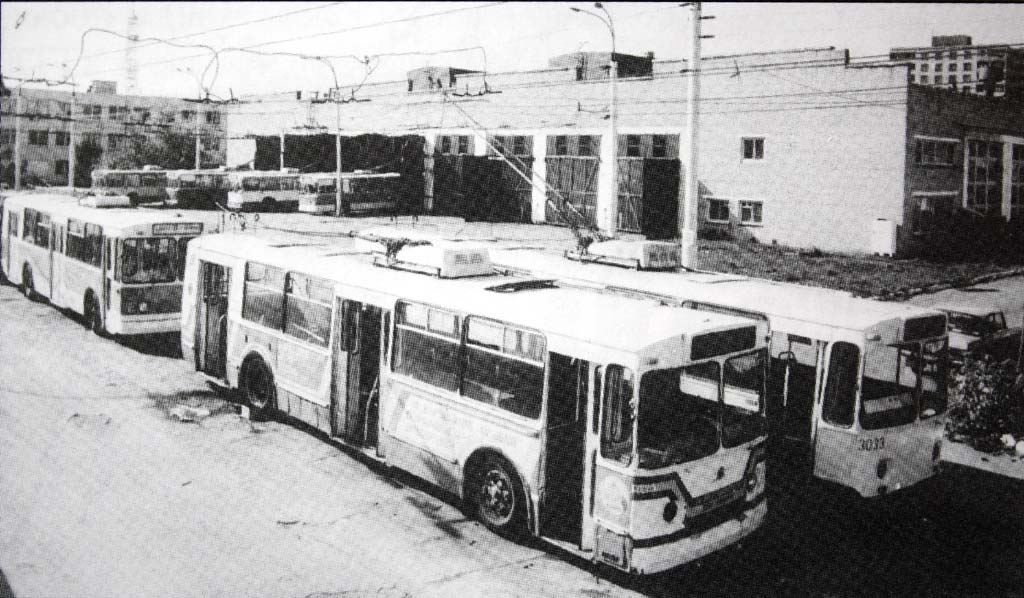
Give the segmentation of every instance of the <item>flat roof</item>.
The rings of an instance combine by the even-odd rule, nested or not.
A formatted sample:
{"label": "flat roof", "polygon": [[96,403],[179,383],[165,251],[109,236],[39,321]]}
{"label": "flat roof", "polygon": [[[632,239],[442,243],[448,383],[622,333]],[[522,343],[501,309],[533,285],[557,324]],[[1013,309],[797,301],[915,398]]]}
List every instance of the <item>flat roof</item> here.
{"label": "flat roof", "polygon": [[178,210],[151,210],[143,208],[96,208],[79,205],[76,197],[63,195],[29,194],[8,195],[6,202],[9,206],[13,207],[18,205],[29,208],[44,210],[51,214],[86,221],[112,231],[121,228],[167,222],[202,222],[206,227],[216,222],[218,214],[214,212],[199,214],[193,211],[186,214]]}

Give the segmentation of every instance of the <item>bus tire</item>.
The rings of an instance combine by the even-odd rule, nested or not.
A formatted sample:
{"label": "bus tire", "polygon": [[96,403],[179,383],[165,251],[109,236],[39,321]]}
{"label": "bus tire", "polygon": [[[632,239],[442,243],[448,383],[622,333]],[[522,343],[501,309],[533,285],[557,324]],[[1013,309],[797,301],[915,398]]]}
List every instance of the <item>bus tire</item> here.
{"label": "bus tire", "polygon": [[139,203],[139,199],[137,194],[133,192],[129,192],[127,196],[132,206],[137,206]]}
{"label": "bus tire", "polygon": [[102,338],[107,338],[107,333],[103,323],[102,312],[98,301],[93,293],[89,292],[86,296],[84,303],[84,317],[86,326],[90,328],[96,335]]}
{"label": "bus tire", "polygon": [[251,356],[244,362],[240,376],[240,387],[242,396],[250,409],[252,418],[258,421],[267,420],[276,405],[276,389],[272,374],[261,358],[257,356]]}
{"label": "bus tire", "polygon": [[34,290],[34,283],[32,275],[31,268],[28,264],[24,264],[22,271],[22,282],[21,289],[25,296],[30,301],[36,301],[36,294]]}
{"label": "bus tire", "polygon": [[467,477],[467,485],[466,494],[476,516],[486,527],[502,536],[516,536],[525,529],[526,515],[526,501],[523,487],[515,470],[505,458],[493,453],[485,453],[481,459],[475,461]]}
{"label": "bus tire", "polygon": [[265,212],[275,212],[278,210],[277,203],[275,199],[271,197],[266,197],[261,200],[260,206],[260,211]]}

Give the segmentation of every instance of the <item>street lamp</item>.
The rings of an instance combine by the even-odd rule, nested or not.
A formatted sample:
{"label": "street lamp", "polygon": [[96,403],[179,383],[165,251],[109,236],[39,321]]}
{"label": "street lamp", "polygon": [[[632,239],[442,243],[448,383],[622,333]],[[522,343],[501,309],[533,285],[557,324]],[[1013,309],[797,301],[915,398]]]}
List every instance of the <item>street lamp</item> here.
{"label": "street lamp", "polygon": [[612,48],[609,67],[610,93],[609,142],[602,153],[602,158],[609,166],[609,174],[611,190],[611,198],[608,205],[608,213],[604,221],[598,225],[612,236],[616,236],[618,229],[618,216],[619,208],[617,164],[617,82],[616,38],[613,22],[610,14],[601,2],[595,2],[594,7],[601,10],[605,16],[594,12],[574,7],[569,8],[575,12],[589,15],[601,21],[608,29],[610,33]]}
{"label": "street lamp", "polygon": [[331,71],[334,83],[333,93],[331,98],[335,106],[336,123],[335,136],[336,165],[335,198],[335,213],[336,217],[342,216],[342,174],[341,151],[340,108],[340,89],[337,76],[336,71],[333,65],[327,58],[317,56],[315,57],[302,57],[311,60],[316,60],[326,65]]}

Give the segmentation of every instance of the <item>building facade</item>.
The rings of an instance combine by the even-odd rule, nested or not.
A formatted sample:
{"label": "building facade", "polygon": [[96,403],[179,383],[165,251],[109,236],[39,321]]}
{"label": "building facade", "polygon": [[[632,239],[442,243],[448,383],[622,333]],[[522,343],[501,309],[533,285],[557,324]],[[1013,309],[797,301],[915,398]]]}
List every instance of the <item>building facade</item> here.
{"label": "building facade", "polygon": [[[207,168],[224,164],[226,149],[226,115],[221,106],[167,97],[117,95],[114,82],[94,82],[86,93],[33,88],[9,88],[0,99],[0,165],[5,185],[13,186],[16,178],[24,184],[63,186],[69,185],[72,148],[87,141],[102,149],[101,161],[95,167],[104,167],[112,156],[132,138],[154,138],[165,130],[200,139],[202,165]],[[20,173],[15,160],[15,155],[20,159]]]}
{"label": "building facade", "polygon": [[933,36],[931,47],[916,47],[892,48],[889,59],[906,63],[910,70],[910,82],[920,85],[960,91],[966,94],[1010,99],[1024,102],[1024,49],[1006,45],[972,45],[972,37],[963,35]]}
{"label": "building facade", "polygon": [[[919,250],[940,197],[954,209],[998,214],[1008,219],[1019,213],[1024,120],[1013,104],[992,98],[967,96],[910,84],[908,64],[855,65],[844,50],[822,48],[707,58],[703,61],[699,137],[700,226],[704,231],[796,247],[855,253],[881,252],[908,255]],[[299,138],[308,130],[341,131],[346,140],[369,134],[419,139],[422,150],[423,211],[469,217],[484,212],[518,220],[556,224],[602,222],[618,193],[618,229],[658,238],[674,237],[685,176],[679,159],[690,145],[685,127],[687,78],[693,75],[686,62],[634,55],[618,80],[615,147],[608,147],[611,105],[606,53],[556,57],[548,69],[509,73],[483,73],[451,68],[441,87],[412,85],[406,80],[342,89],[339,96],[357,99],[339,107],[296,100],[289,111],[281,108],[298,94],[253,99],[230,109],[229,136],[239,148],[286,136]],[[609,155],[616,156],[616,182],[608,176]],[[273,114],[260,104],[273,101]],[[248,159],[228,156],[229,164]]]}

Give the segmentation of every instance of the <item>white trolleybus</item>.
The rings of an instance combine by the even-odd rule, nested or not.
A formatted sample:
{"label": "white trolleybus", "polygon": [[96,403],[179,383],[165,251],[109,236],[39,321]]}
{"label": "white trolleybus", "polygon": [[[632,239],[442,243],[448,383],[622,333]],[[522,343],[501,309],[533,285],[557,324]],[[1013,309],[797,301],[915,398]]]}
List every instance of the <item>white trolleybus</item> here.
{"label": "white trolleybus", "polygon": [[232,210],[243,211],[276,212],[281,211],[297,211],[301,190],[299,182],[299,174],[287,169],[283,171],[233,171],[228,173],[227,186],[227,207]]}
{"label": "white trolleybus", "polygon": [[605,293],[656,299],[666,304],[767,317],[771,328],[768,414],[777,453],[810,464],[813,476],[851,488],[865,498],[905,489],[938,473],[947,402],[948,338],[944,313],[905,304],[862,299],[843,292],[725,274],[679,271],[679,246],[671,243],[613,241],[594,244],[584,260],[528,249],[492,250],[494,265],[522,275],[549,277]]}
{"label": "white trolleybus", "polygon": [[[379,173],[357,171],[342,173],[342,198],[341,215],[347,215],[372,212],[384,212],[393,213],[397,208],[401,190],[401,177],[399,173]],[[334,214],[336,209],[336,173],[311,173],[300,175],[300,185],[302,190],[299,200],[298,211],[317,214]]]}
{"label": "white trolleybus", "polygon": [[214,209],[225,207],[227,203],[228,183],[228,172],[221,170],[177,170],[167,172],[167,186],[166,190],[170,203],[182,209]]}
{"label": "white trolleybus", "polygon": [[119,195],[128,197],[134,205],[143,203],[166,202],[168,198],[167,191],[167,172],[155,166],[146,166],[141,169],[125,170],[95,170],[91,172],[92,191],[97,194]]}
{"label": "white trolleybus", "polygon": [[182,349],[208,377],[239,391],[255,413],[272,410],[292,416],[463,498],[485,525],[500,532],[525,530],[586,558],[634,573],[654,573],[691,561],[738,541],[760,526],[766,514],[763,397],[767,324],[745,318],[676,308],[555,286],[550,281],[495,275],[485,250],[432,246],[402,248],[394,260],[325,245],[278,243],[248,233],[197,238],[189,247],[182,318]]}
{"label": "white trolleybus", "polygon": [[177,331],[180,325],[181,285],[188,240],[210,230],[211,224],[180,216],[171,211],[132,209],[126,197],[90,196],[80,199],[58,195],[26,194],[9,196],[2,207],[4,224],[0,264],[6,277],[21,286],[27,296],[48,299],[52,304],[84,316],[86,323],[100,334],[134,335]]}

